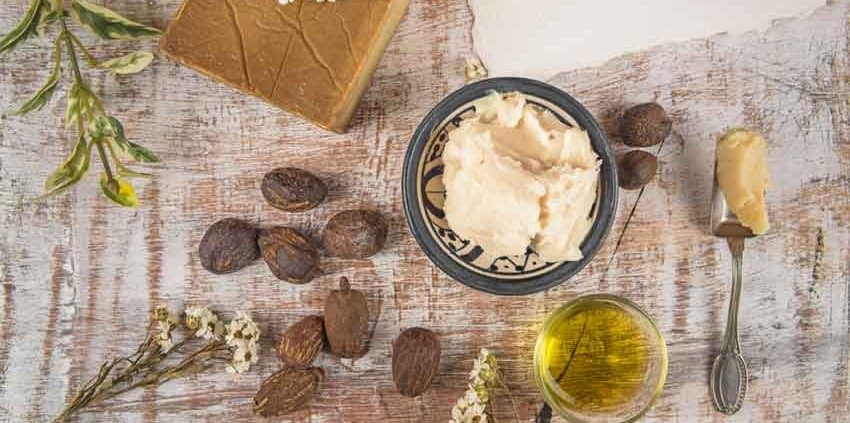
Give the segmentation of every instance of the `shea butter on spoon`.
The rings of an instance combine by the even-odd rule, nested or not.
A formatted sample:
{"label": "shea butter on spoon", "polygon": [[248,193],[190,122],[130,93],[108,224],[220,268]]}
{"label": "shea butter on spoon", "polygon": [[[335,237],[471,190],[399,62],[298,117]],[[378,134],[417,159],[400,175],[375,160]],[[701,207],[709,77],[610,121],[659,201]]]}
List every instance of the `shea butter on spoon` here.
{"label": "shea butter on spoon", "polygon": [[728,132],[718,140],[716,152],[716,177],[731,212],[735,214],[741,223],[752,230],[755,235],[765,234],[769,228],[769,223],[765,205],[765,192],[769,183],[769,176],[767,164],[767,147],[764,139],[758,132],[736,129]]}
{"label": "shea butter on spoon", "polygon": [[524,255],[529,246],[546,262],[575,261],[583,258],[580,247],[593,225],[592,210],[596,201],[600,162],[585,131],[565,124],[551,113],[529,103],[525,95],[518,93],[494,93],[476,102],[474,115],[463,119],[457,128],[451,131],[443,156],[446,197],[444,209],[449,226],[460,236],[481,246],[485,254],[492,257]]}

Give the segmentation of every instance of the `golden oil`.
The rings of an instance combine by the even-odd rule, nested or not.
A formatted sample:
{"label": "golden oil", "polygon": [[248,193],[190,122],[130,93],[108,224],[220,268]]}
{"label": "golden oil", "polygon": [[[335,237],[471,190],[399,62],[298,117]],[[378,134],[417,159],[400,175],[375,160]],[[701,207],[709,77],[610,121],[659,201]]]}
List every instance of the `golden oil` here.
{"label": "golden oil", "polygon": [[557,311],[550,317],[538,339],[535,354],[535,373],[540,387],[548,403],[566,419],[576,421],[629,421],[642,414],[660,393],[666,374],[666,350],[663,339],[649,318],[632,303],[614,296],[598,295],[578,299]]}

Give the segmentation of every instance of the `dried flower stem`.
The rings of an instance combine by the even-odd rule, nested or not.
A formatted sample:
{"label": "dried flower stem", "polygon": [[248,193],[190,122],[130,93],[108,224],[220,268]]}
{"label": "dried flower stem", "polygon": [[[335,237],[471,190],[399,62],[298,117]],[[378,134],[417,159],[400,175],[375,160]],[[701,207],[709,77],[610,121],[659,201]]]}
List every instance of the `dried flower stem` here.
{"label": "dried flower stem", "polygon": [[[501,369],[499,369],[496,373],[495,379],[497,387],[503,389],[507,396],[511,404],[513,413],[516,422],[520,421],[517,405],[510,389],[507,385],[503,377]],[[491,410],[495,410],[495,396],[491,396]],[[495,414],[494,412],[492,417],[495,423],[496,421]]]}
{"label": "dried flower stem", "polygon": [[[105,362],[100,367],[96,375],[90,379],[52,421],[54,423],[62,422],[82,409],[105,400],[111,399],[130,391],[141,388],[160,385],[172,380],[192,375],[210,369],[215,363],[228,362],[230,366],[238,360],[234,355],[235,347],[219,334],[206,337],[196,334],[171,345],[171,332],[178,324],[176,318],[165,309],[160,308],[155,312],[154,317],[148,325],[145,339],[132,354]],[[240,326],[248,325],[260,335],[254,323],[247,315],[240,313],[237,318]],[[180,361],[170,366],[161,366],[167,357],[184,355]],[[193,309],[203,311],[215,324],[219,319],[205,307],[197,307]],[[206,343],[196,350],[189,349],[193,340],[206,339]],[[191,333],[199,328],[187,324],[183,327]],[[163,335],[169,341],[167,348],[163,347]],[[255,345],[248,347],[251,353],[256,355]],[[243,363],[245,371],[251,363]]]}
{"label": "dried flower stem", "polygon": [[215,354],[225,352],[229,354],[230,351],[223,341],[215,341],[208,344],[200,350],[193,353],[189,356],[173,367],[149,372],[139,381],[128,385],[120,389],[112,391],[107,395],[100,399],[102,400],[109,399],[134,389],[150,386],[159,385],[171,380],[184,377],[207,370],[211,367],[213,363],[203,361],[215,359],[228,360],[228,357],[219,357]]}

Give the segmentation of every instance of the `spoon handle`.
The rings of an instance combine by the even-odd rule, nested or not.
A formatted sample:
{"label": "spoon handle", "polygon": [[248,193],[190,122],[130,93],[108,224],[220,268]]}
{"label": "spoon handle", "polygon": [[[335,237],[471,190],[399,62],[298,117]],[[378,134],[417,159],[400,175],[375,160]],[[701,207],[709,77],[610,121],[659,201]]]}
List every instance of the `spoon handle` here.
{"label": "spoon handle", "polygon": [[741,353],[738,319],[740,300],[742,292],[742,266],[744,246],[744,238],[726,238],[731,252],[733,269],[732,276],[732,289],[726,327],[725,336],[721,350],[724,351],[732,351],[739,354]]}
{"label": "spoon handle", "polygon": [[732,254],[733,272],[733,284],[725,336],[721,350],[713,365],[710,382],[710,389],[714,404],[718,411],[728,415],[735,414],[742,406],[747,391],[748,375],[746,364],[742,355],[738,327],[738,314],[742,289],[742,264],[744,245],[744,238],[728,238],[728,243]]}

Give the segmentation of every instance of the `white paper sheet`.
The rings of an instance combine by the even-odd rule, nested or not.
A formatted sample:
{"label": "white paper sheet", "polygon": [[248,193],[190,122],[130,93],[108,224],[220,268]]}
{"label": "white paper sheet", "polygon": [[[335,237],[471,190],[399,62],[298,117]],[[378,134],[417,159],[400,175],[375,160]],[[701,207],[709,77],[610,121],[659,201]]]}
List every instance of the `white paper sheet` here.
{"label": "white paper sheet", "polygon": [[560,72],[582,67],[599,65],[609,59],[624,53],[642,50],[655,45],[704,37],[723,32],[737,33],[769,27],[774,20],[786,17],[798,17],[825,4],[824,0],[470,0],[475,18],[474,41],[476,51],[490,72],[490,76],[523,76],[546,79]]}

